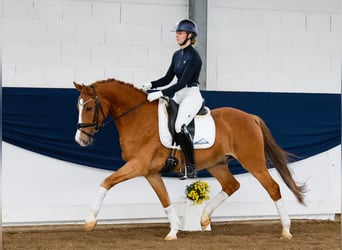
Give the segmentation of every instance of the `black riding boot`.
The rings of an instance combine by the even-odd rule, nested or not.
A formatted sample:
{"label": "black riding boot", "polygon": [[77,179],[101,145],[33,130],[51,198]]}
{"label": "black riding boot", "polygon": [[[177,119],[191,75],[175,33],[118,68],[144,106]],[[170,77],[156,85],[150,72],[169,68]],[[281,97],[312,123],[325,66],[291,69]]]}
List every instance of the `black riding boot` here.
{"label": "black riding boot", "polygon": [[185,125],[183,125],[180,133],[177,133],[175,139],[177,144],[179,144],[182,150],[186,160],[186,170],[185,175],[180,179],[193,178],[197,178],[197,171],[195,170],[194,153],[193,142],[191,136],[187,130]]}

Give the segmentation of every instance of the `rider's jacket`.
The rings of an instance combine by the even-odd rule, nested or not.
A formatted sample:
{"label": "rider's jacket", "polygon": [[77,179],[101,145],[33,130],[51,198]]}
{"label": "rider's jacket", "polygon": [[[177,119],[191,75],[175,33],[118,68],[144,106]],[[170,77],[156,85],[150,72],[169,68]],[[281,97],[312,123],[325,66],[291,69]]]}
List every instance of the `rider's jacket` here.
{"label": "rider's jacket", "polygon": [[178,77],[177,78],[177,82],[173,85],[166,89],[162,90],[163,95],[173,97],[175,93],[185,87],[189,87],[198,86],[199,82],[198,80],[202,65],[202,61],[198,52],[190,45],[185,48],[176,51],[173,55],[171,64],[165,76],[155,81],[152,81],[152,88],[155,88],[167,85],[173,80],[174,76]]}

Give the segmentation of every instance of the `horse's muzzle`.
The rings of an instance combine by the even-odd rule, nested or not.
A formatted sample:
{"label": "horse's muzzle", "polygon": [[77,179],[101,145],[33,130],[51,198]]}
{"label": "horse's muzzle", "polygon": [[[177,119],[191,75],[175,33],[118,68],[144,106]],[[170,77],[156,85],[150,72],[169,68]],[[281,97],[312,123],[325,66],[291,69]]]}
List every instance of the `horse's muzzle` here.
{"label": "horse's muzzle", "polygon": [[80,129],[78,129],[75,136],[75,140],[80,146],[85,147],[86,147],[92,144],[93,142],[93,134],[86,132]]}

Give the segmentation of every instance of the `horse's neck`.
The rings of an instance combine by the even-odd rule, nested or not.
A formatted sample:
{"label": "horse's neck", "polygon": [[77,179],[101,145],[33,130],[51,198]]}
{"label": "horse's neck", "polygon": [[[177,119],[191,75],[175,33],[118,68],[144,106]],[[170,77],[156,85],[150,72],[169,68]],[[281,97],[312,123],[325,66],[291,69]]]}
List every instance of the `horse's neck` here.
{"label": "horse's neck", "polygon": [[119,85],[102,90],[104,95],[110,106],[110,113],[114,121],[119,134],[120,144],[123,158],[126,160],[134,156],[137,144],[132,142],[140,141],[147,138],[151,138],[156,135],[158,121],[157,116],[157,103],[152,104],[147,101],[146,96],[143,92],[138,90],[131,86],[126,86],[123,84],[117,84]]}
{"label": "horse's neck", "polygon": [[113,83],[104,84],[101,88],[101,93],[109,103],[110,115],[115,119],[119,117],[123,117],[128,115],[137,109],[139,105],[146,101],[147,103],[146,96],[141,91],[132,86],[128,84],[121,83],[117,83]]}

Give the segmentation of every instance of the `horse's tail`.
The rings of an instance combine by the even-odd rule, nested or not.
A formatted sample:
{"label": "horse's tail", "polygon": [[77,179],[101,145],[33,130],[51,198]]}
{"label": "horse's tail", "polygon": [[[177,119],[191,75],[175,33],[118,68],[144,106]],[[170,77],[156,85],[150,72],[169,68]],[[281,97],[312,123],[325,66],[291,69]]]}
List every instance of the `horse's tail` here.
{"label": "horse's tail", "polygon": [[270,131],[264,121],[259,117],[257,117],[257,122],[261,129],[263,135],[264,141],[264,149],[266,158],[277,170],[288,187],[293,193],[301,204],[305,204],[304,202],[305,184],[301,185],[297,185],[293,178],[291,173],[287,165],[288,163],[288,158],[291,154],[282,149],[275,141]]}

